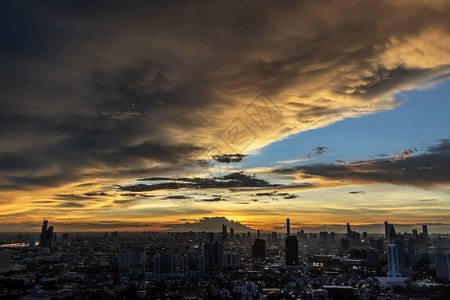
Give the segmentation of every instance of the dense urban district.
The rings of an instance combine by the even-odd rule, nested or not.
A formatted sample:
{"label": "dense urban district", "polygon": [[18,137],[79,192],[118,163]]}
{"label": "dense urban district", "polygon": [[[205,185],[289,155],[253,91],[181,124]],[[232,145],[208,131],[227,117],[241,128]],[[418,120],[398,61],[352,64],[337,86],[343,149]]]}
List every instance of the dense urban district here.
{"label": "dense urban district", "polygon": [[223,224],[221,232],[123,232],[57,233],[48,220],[44,220],[41,233],[4,233],[0,235],[0,299],[179,299],[377,299],[450,299],[450,257],[449,234],[429,234],[427,226],[404,233],[397,233],[394,225],[385,221],[385,235],[354,232],[348,223],[345,235],[332,232],[308,233],[303,231],[291,232],[288,218],[285,232],[237,232]]}

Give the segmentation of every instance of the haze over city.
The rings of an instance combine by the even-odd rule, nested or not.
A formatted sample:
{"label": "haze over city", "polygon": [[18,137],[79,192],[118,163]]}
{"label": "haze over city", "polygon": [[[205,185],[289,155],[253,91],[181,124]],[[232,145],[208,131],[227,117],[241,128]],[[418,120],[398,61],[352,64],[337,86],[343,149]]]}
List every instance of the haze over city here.
{"label": "haze over city", "polygon": [[324,230],[345,233],[348,221],[359,232],[385,233],[384,221],[395,223],[398,232],[410,232],[427,223],[430,233],[449,233],[450,197],[450,81],[450,1],[261,1],[229,2],[95,1],[7,1],[0,4],[0,232],[39,232],[44,217],[59,231],[212,231],[226,223],[237,231],[286,232],[285,218],[290,217],[292,231],[320,232]]}

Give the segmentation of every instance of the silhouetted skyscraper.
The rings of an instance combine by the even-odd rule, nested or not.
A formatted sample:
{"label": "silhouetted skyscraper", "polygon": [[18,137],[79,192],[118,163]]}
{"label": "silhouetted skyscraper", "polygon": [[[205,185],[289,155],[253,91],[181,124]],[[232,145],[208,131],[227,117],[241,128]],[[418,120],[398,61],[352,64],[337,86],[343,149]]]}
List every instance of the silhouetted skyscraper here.
{"label": "silhouetted skyscraper", "polygon": [[320,237],[320,241],[323,243],[324,243],[328,242],[328,232],[320,232],[319,237]]}
{"label": "silhouetted skyscraper", "polygon": [[227,240],[227,226],[223,224],[222,225],[222,239],[223,241]]}
{"label": "silhouetted skyscraper", "polygon": [[395,238],[394,237],[393,242],[397,245],[398,257],[398,261],[399,267],[403,267],[406,266],[406,261],[405,248],[405,244],[403,239]]}
{"label": "silhouetted skyscraper", "polygon": [[290,219],[288,218],[286,219],[287,227],[287,236],[290,236]]}
{"label": "silhouetted skyscraper", "polygon": [[423,236],[425,241],[428,241],[428,230],[427,225],[424,224],[423,227]]}
{"label": "silhouetted skyscraper", "polygon": [[389,224],[386,220],[385,223],[385,234],[387,243],[392,243],[393,239],[396,238],[396,233],[395,228],[393,224]]}
{"label": "silhouetted skyscraper", "polygon": [[278,239],[277,236],[278,236],[277,232],[272,232],[271,235],[271,239],[272,241],[276,241]]}
{"label": "silhouetted skyscraper", "polygon": [[210,268],[219,267],[223,267],[224,265],[224,245],[222,242],[216,241],[214,242],[209,242],[205,243],[204,248],[204,254],[206,267]]}
{"label": "silhouetted skyscraper", "polygon": [[48,221],[46,220],[44,220],[42,226],[42,230],[41,230],[39,246],[42,247],[50,247],[52,246],[53,236],[54,236],[53,231],[54,227],[52,226],[48,226]]}
{"label": "silhouetted skyscraper", "polygon": [[265,240],[256,238],[252,246],[252,256],[258,258],[265,258]]}
{"label": "silhouetted skyscraper", "polygon": [[409,266],[414,269],[415,267],[415,254],[414,241],[413,239],[409,239],[408,242],[408,250]]}
{"label": "silhouetted skyscraper", "polygon": [[257,230],[257,238],[260,238],[260,230]]}
{"label": "silhouetted skyscraper", "polygon": [[385,236],[387,241],[389,242],[390,240],[389,224],[386,220],[384,223],[385,231]]}
{"label": "silhouetted skyscraper", "polygon": [[235,237],[234,230],[233,228],[230,228],[230,240],[234,240]]}
{"label": "silhouetted skyscraper", "polygon": [[286,265],[298,265],[298,241],[295,235],[290,236],[286,237],[285,243],[286,255]]}

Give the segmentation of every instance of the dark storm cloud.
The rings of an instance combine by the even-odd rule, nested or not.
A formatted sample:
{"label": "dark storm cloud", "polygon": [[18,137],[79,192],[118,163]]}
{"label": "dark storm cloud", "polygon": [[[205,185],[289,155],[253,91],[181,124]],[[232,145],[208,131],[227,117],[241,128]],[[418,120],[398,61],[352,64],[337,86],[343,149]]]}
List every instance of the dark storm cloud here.
{"label": "dark storm cloud", "polygon": [[[226,188],[267,187],[276,186],[263,179],[255,178],[255,176],[247,175],[242,172],[235,172],[223,176],[211,178],[201,178],[197,177],[193,178],[178,178],[166,180],[163,182],[152,184],[138,184],[123,186],[120,187],[121,190],[135,192],[166,190],[174,190],[186,188],[202,189]],[[145,180],[144,178],[139,180]]]}
{"label": "dark storm cloud", "polygon": [[[242,112],[261,89],[278,99],[277,105],[282,108],[283,119],[271,130],[256,133],[257,137],[247,150],[256,149],[290,134],[327,125],[341,119],[394,108],[399,104],[389,95],[435,77],[444,81],[450,59],[441,52],[450,28],[448,17],[450,11],[446,2],[392,4],[388,1],[362,3],[358,1],[305,2],[237,1],[232,3],[203,1],[193,2],[134,1],[130,3],[119,1],[3,1],[0,5],[0,149],[0,189],[22,189],[40,186],[55,186],[95,178],[134,178],[138,176],[171,176],[173,172],[187,168],[200,159],[210,159],[203,150],[210,143],[223,143],[215,155],[219,162],[239,162],[244,156],[225,156],[231,151],[218,137],[238,112]],[[318,147],[314,154],[321,154],[325,149]],[[423,37],[433,37],[422,42]]]}
{"label": "dark storm cloud", "polygon": [[205,217],[197,221],[191,222],[186,222],[183,224],[175,224],[171,226],[171,230],[182,231],[187,231],[191,230],[196,231],[202,231],[217,232],[222,230],[222,225],[226,225],[228,229],[229,228],[233,228],[237,232],[242,232],[255,231],[247,226],[241,223],[236,221],[230,220],[224,217]]}
{"label": "dark storm cloud", "polygon": [[226,201],[228,200],[218,197],[214,197],[216,198],[203,199],[198,201],[209,202],[215,202]]}
{"label": "dark storm cloud", "polygon": [[230,163],[241,162],[243,158],[244,158],[248,155],[238,154],[229,154],[225,155],[213,155],[212,158],[220,163]]}
{"label": "dark storm cloud", "polygon": [[353,183],[373,183],[403,185],[409,185],[427,188],[450,183],[450,174],[448,170],[450,169],[450,140],[443,140],[436,146],[430,147],[428,151],[422,154],[413,156],[406,156],[402,160],[381,159],[344,164],[319,164],[307,166],[301,166],[290,168],[282,168],[274,170],[275,173],[290,174],[290,175],[301,174],[305,174],[314,178],[322,178],[330,180],[338,180],[342,182]]}

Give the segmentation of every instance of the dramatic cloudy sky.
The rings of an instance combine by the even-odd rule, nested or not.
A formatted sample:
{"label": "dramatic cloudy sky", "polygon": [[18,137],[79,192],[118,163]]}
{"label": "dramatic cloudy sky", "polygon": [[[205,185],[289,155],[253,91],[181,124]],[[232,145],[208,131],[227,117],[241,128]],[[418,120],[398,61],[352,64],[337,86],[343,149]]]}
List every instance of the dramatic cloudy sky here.
{"label": "dramatic cloudy sky", "polygon": [[2,1],[0,10],[0,231],[38,229],[43,218],[48,218],[57,230],[135,230],[200,229],[229,219],[242,229],[282,230],[284,219],[289,216],[294,228],[340,228],[347,222],[376,232],[385,219],[408,231],[422,223],[429,223],[430,231],[443,232],[450,230],[450,126],[448,114],[450,110],[450,2],[445,0],[423,1],[229,1],[225,2],[199,1]]}

